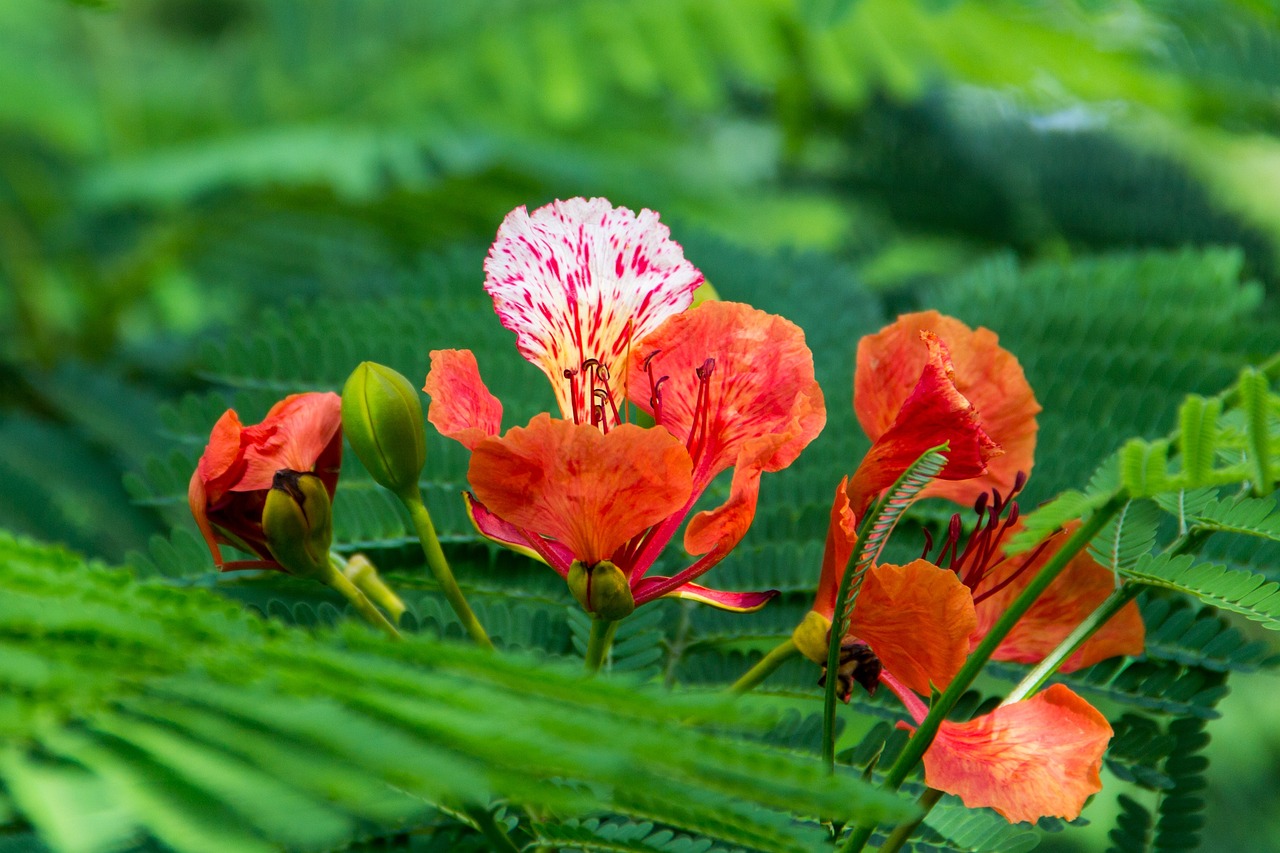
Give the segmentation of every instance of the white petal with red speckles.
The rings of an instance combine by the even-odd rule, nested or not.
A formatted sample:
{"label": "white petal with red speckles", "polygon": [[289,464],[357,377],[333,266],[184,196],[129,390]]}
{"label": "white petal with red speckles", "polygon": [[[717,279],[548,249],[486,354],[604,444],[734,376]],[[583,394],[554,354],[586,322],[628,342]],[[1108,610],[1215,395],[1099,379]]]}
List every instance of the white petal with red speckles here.
{"label": "white petal with red speckles", "polygon": [[[628,349],[659,326],[666,318],[687,308],[704,276],[688,261],[654,211],[615,208],[605,199],[574,199],[549,204],[530,213],[521,206],[504,219],[485,263],[487,290],[503,325],[516,333],[519,351],[548,375],[565,418],[574,416],[575,403],[563,371],[580,369],[585,360],[596,358],[607,368],[615,405],[621,406],[625,390]],[[589,381],[576,406],[579,421],[589,420]]]}

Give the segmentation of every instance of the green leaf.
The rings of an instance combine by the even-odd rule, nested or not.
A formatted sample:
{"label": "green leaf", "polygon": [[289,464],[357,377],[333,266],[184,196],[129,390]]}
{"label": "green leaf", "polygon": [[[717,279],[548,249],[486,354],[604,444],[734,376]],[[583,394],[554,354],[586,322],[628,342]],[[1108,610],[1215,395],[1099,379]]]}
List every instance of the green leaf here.
{"label": "green leaf", "polygon": [[1252,572],[1232,570],[1220,565],[1197,562],[1193,556],[1144,555],[1131,567],[1123,571],[1124,577],[1144,583],[1184,592],[1212,605],[1241,614],[1271,630],[1280,630],[1280,584]]}

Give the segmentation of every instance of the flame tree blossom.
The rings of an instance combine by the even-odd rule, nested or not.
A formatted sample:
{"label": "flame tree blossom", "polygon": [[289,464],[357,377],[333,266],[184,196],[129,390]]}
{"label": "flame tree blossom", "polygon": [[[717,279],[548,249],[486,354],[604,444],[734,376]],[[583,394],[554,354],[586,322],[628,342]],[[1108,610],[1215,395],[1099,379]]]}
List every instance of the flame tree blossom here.
{"label": "flame tree blossom", "polygon": [[[605,199],[555,202],[530,214],[521,207],[506,218],[486,264],[486,286],[502,324],[516,332],[518,350],[550,378],[562,416],[538,415],[528,425],[501,432],[502,405],[483,384],[473,353],[463,350],[434,350],[425,389],[432,399],[427,418],[443,433],[471,449],[468,506],[477,528],[488,538],[543,561],[568,580],[585,609],[607,618],[621,618],[634,606],[669,594],[736,610],[758,609],[775,593],[728,593],[692,583],[738,545],[754,516],[761,474],[788,466],[825,424],[825,407],[802,330],[786,320],[738,303],[710,302],[686,311],[702,278],[651,212],[612,208]],[[733,469],[729,500],[688,520],[684,546],[698,560],[671,577],[645,577],[714,477]],[[628,422],[629,403],[653,416],[652,428]]]}

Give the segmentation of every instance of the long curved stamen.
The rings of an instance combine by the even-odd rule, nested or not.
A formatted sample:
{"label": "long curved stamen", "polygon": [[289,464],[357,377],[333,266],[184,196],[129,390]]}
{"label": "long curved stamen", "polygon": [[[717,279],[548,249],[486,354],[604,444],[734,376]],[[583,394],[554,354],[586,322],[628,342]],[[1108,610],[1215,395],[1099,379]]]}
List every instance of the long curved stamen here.
{"label": "long curved stamen", "polygon": [[564,377],[568,380],[570,389],[570,401],[574,423],[577,424],[581,423],[579,415],[581,408],[581,401],[579,397],[579,389],[577,380],[578,370],[570,368],[566,368],[563,372]]}
{"label": "long curved stamen", "polygon": [[710,379],[715,369],[715,358],[707,358],[701,366],[695,369],[695,374],[699,383],[690,432],[687,444],[687,449],[696,466],[706,445],[709,429],[710,393]]}
{"label": "long curved stamen", "polygon": [[[996,563],[1001,542],[1017,523],[1019,516],[1019,505],[1012,499],[1025,487],[1026,475],[1020,471],[1007,496],[995,489],[983,493],[976,499],[973,509],[979,521],[961,551],[962,521],[959,513],[952,516],[946,537],[934,561],[935,565],[944,566],[954,571],[971,591],[975,590]],[[1005,579],[994,589],[984,592],[977,600],[988,597],[1005,586],[1032,561],[1041,549],[1037,549],[1010,577]],[[927,536],[926,556],[932,547],[932,538]]]}

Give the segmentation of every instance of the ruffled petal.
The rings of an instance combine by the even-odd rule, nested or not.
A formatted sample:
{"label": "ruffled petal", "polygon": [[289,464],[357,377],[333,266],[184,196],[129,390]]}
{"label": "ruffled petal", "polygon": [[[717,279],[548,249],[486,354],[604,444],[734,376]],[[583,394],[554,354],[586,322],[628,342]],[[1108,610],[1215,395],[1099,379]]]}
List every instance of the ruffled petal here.
{"label": "ruffled petal", "polygon": [[[687,308],[704,276],[688,261],[654,211],[642,210],[638,215],[625,208],[613,208],[607,199],[573,199],[553,202],[530,213],[521,206],[506,216],[485,262],[486,286],[503,326],[516,333],[518,350],[549,377],[564,417],[574,419],[574,403],[563,371],[580,370],[587,359],[597,359],[606,367],[614,389],[625,389],[628,350],[670,316]],[[589,412],[577,411],[577,421],[589,422]]]}
{"label": "ruffled petal", "polygon": [[852,614],[848,635],[867,642],[885,669],[912,690],[928,696],[933,686],[944,689],[963,665],[969,653],[969,638],[977,621],[969,591],[953,572],[942,569],[924,560],[917,560],[904,566],[885,565],[873,566],[868,570]]}
{"label": "ruffled petal", "polygon": [[245,468],[239,480],[230,489],[234,491],[254,491],[270,489],[275,472],[285,468],[300,471],[313,471],[321,477],[332,498],[341,456],[341,398],[333,392],[313,392],[288,396],[275,405],[260,424],[244,428],[240,437]]}
{"label": "ruffled petal", "polygon": [[[198,463],[194,476],[200,480],[203,489],[202,494],[204,501],[215,501],[237,483],[244,472],[245,463],[241,454],[241,437],[243,427],[235,411],[228,408],[214,425],[209,441]],[[195,497],[188,495],[193,502]]]}
{"label": "ruffled petal", "polygon": [[873,437],[873,445],[860,464],[849,486],[851,504],[856,514],[861,514],[879,492],[893,484],[901,474],[927,450],[948,441],[947,463],[939,477],[945,480],[971,480],[988,471],[988,461],[1003,452],[984,430],[974,406],[956,387],[954,370],[946,345],[931,332],[919,332],[920,349],[928,355],[914,388],[902,403],[889,427]]}
{"label": "ruffled petal", "polygon": [[1070,820],[1078,817],[1088,797],[1101,789],[1100,768],[1103,754],[1113,731],[1102,714],[1064,685],[1053,685],[1032,698],[997,708],[993,712],[964,723],[944,722],[924,757],[926,783],[931,787],[959,796],[968,808],[991,807],[1011,822],[1033,821],[1048,815]]}
{"label": "ruffled petal", "polygon": [[833,618],[840,581],[857,544],[856,528],[857,521],[850,507],[847,491],[848,477],[844,477],[837,487],[833,503],[824,551],[821,573],[812,609],[829,620]]}
{"label": "ruffled petal", "polygon": [[690,460],[683,446],[664,430],[625,424],[604,433],[594,427],[552,419],[547,414],[537,415],[526,428],[512,428],[503,437],[485,439],[473,450],[468,477],[479,500],[500,518],[517,527],[555,538],[567,546],[577,559],[592,564],[608,557],[630,538],[682,508],[691,493]]}
{"label": "ruffled petal", "polygon": [[478,532],[486,538],[513,551],[547,564],[563,576],[567,576],[574,557],[566,546],[517,527],[503,520],[491,512],[470,493],[463,493],[464,503],[469,516]]}
{"label": "ruffled petal", "polygon": [[[742,613],[756,612],[779,594],[778,590],[770,590],[758,592],[734,592],[711,589],[692,583],[687,583],[662,597],[692,600],[723,610]],[[657,585],[668,579],[657,576],[643,579],[637,586],[635,592],[639,594],[645,591],[646,586]]]}
{"label": "ruffled petal", "polygon": [[[1085,550],[1076,555],[1004,639],[993,655],[994,659],[1023,663],[1038,663],[1115,590],[1114,574],[1094,561]],[[971,646],[977,645],[1011,603],[1080,525],[1074,522],[1050,538],[1044,549],[1004,559],[993,568],[974,589],[978,623],[971,637]],[[1114,656],[1142,654],[1145,646],[1145,628],[1136,602],[1129,602],[1075,652],[1061,667],[1061,672],[1071,672]],[[1016,571],[1016,578],[989,596],[983,596],[984,590],[995,589]],[[1021,568],[1033,553],[1035,558],[1025,568]]]}
{"label": "ruffled petal", "polygon": [[[759,465],[765,472],[787,467],[822,430],[827,418],[822,392],[814,377],[813,358],[800,328],[791,322],[741,303],[709,302],[672,317],[633,351],[628,397],[689,447],[695,459],[695,490],[700,491],[719,473],[734,465],[746,444],[766,436],[783,436],[775,451]],[[696,371],[711,369],[704,391]],[[655,412],[653,385],[666,376],[658,389],[659,404]]]}
{"label": "ruffled petal", "polygon": [[428,410],[428,419],[442,435],[458,441],[472,451],[485,438],[498,435],[501,428],[502,405],[481,380],[474,354],[468,350],[432,350],[430,354],[431,365],[423,389],[431,398]]}
{"label": "ruffled petal", "polygon": [[962,322],[934,311],[906,314],[880,332],[863,338],[858,347],[854,402],[857,417],[868,435],[874,442],[890,428],[915,386],[928,357],[918,344],[919,331],[933,331],[947,346],[954,366],[956,389],[975,406],[983,430],[1005,451],[1002,456],[989,460],[986,474],[968,481],[936,481],[923,492],[924,496],[940,496],[968,505],[981,493],[994,487],[1007,493],[1019,471],[1031,473],[1037,431],[1036,414],[1041,410],[1016,358],[998,344],[998,336],[983,327],[973,331]]}

